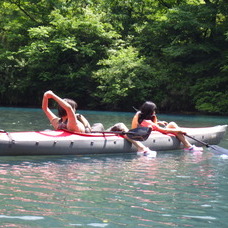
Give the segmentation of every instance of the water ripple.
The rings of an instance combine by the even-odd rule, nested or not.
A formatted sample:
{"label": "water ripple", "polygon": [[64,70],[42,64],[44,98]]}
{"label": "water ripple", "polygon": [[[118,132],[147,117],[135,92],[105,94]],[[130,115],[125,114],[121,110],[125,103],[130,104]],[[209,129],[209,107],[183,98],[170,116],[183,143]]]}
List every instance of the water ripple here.
{"label": "water ripple", "polygon": [[34,160],[30,158],[25,161],[15,160],[12,164],[3,162],[0,166],[0,214],[1,224],[6,226],[10,223],[16,226],[23,223],[32,226],[49,227],[48,223],[53,227],[76,226],[112,227],[131,226],[161,227],[188,226],[202,226],[213,227],[218,220],[224,225],[227,221],[226,217],[220,215],[228,209],[225,203],[228,199],[226,195],[228,170],[226,162],[217,166],[218,160],[208,160],[206,155],[202,155],[201,162],[193,156],[188,154],[178,156],[159,156],[155,159],[149,160],[145,157],[132,156],[124,157],[89,157],[85,158],[79,157]]}

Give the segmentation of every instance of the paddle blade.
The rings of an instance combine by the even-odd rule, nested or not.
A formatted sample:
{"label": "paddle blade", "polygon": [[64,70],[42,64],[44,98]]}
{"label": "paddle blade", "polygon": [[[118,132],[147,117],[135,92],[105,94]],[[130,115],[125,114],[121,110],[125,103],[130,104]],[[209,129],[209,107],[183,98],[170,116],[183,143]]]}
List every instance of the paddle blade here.
{"label": "paddle blade", "polygon": [[138,127],[140,128],[136,128],[132,129],[125,133],[128,137],[129,138],[136,141],[143,141],[147,140],[148,136],[149,137],[152,130],[151,128],[145,127]]}
{"label": "paddle blade", "polygon": [[207,147],[213,152],[219,154],[224,154],[228,155],[228,149],[226,149],[216,145],[209,145],[209,144],[199,140],[189,135],[186,134],[184,135],[198,142]]}
{"label": "paddle blade", "polygon": [[228,149],[226,149],[222,147],[215,145],[208,145],[208,147],[212,152],[220,154],[224,154],[228,155]]}

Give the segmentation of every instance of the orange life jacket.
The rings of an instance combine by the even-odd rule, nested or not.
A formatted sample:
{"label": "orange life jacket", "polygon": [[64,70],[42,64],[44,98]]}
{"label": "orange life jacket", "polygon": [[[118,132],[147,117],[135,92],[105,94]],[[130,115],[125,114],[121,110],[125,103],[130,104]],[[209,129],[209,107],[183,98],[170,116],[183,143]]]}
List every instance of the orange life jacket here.
{"label": "orange life jacket", "polygon": [[[132,128],[136,128],[140,126],[141,126],[141,124],[139,125],[138,121],[139,113],[141,112],[137,112],[134,117],[133,116],[131,128],[134,129]],[[154,116],[153,123],[157,124],[157,118],[158,117]],[[152,123],[152,120],[151,121]]]}

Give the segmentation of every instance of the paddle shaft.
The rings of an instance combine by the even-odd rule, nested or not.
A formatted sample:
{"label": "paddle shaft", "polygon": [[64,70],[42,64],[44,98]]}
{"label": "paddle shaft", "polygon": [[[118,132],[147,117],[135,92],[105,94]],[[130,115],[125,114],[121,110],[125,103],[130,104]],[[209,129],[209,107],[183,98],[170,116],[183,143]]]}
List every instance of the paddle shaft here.
{"label": "paddle shaft", "polygon": [[105,134],[110,133],[115,134],[125,135],[129,136],[127,137],[136,141],[144,141],[148,138],[150,134],[152,129],[151,128],[143,127],[138,127],[140,128],[135,128],[128,131],[129,132],[119,131],[93,131],[90,133],[98,133]]}
{"label": "paddle shaft", "polygon": [[195,138],[187,134],[184,135],[198,142],[207,147],[211,147],[210,146],[209,144]]}
{"label": "paddle shaft", "polygon": [[124,135],[131,134],[135,134],[133,132],[129,132],[119,131],[93,131],[90,133],[96,133],[107,134],[105,133],[116,134]]}

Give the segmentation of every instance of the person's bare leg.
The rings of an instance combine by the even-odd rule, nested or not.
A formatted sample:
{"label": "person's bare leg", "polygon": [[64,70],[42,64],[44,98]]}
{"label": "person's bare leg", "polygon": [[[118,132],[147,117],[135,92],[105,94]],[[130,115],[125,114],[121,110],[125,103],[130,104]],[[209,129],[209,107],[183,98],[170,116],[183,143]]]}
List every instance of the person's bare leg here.
{"label": "person's bare leg", "polygon": [[179,133],[176,135],[179,140],[183,143],[184,147],[188,148],[192,146],[189,142],[184,136],[182,133]]}
{"label": "person's bare leg", "polygon": [[[140,142],[133,140],[129,138],[125,135],[124,138],[130,142],[136,147],[138,152],[140,152],[148,150],[149,149]],[[118,123],[116,124],[112,127],[108,129],[109,131],[114,129],[113,128],[118,130],[121,131],[128,132],[129,130],[126,126],[126,125],[122,123]]]}
{"label": "person's bare leg", "polygon": [[169,125],[166,126],[166,128],[179,129],[179,127],[175,122],[171,122],[167,124]]}
{"label": "person's bare leg", "polygon": [[146,150],[148,148],[144,146],[141,142],[135,141],[131,139],[126,136],[123,137],[128,140],[130,142],[136,147],[138,152],[141,152]]}
{"label": "person's bare leg", "polygon": [[[188,148],[192,146],[182,133],[179,133],[176,135],[179,140],[183,143],[184,147]],[[180,127],[174,122],[170,122],[167,126],[167,128],[176,129],[180,129]]]}

